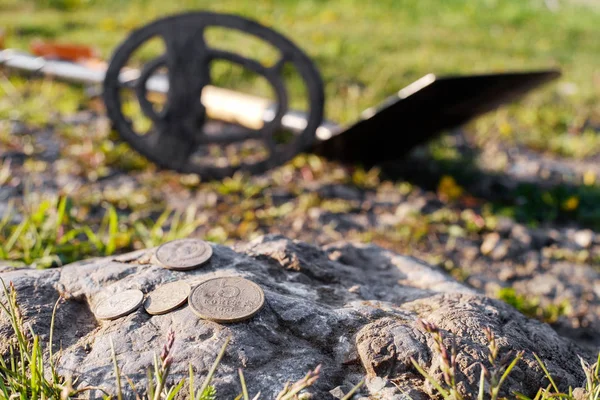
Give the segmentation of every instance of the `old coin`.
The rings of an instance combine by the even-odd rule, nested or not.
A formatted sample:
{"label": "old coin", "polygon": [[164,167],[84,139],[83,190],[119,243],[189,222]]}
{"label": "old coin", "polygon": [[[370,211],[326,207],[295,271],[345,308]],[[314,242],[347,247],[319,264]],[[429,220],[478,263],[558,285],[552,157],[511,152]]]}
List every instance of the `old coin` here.
{"label": "old coin", "polygon": [[145,310],[152,315],[157,315],[164,314],[177,308],[186,302],[187,299],[191,290],[190,285],[184,281],[175,281],[161,286],[149,293],[144,304]]}
{"label": "old coin", "polygon": [[198,267],[208,261],[212,255],[212,248],[209,243],[198,239],[179,239],[161,245],[156,251],[155,258],[160,264],[166,268],[174,270],[190,270]]}
{"label": "old coin", "polygon": [[264,304],[264,292],[257,284],[241,277],[220,277],[207,280],[199,284],[193,288],[188,300],[190,307],[199,317],[221,323],[226,323],[239,322],[247,319],[253,316],[261,309]]}
{"label": "old coin", "polygon": [[128,290],[112,295],[99,303],[96,307],[94,314],[99,319],[113,320],[127,315],[133,312],[142,304],[144,295],[140,290],[132,289],[133,290]]}

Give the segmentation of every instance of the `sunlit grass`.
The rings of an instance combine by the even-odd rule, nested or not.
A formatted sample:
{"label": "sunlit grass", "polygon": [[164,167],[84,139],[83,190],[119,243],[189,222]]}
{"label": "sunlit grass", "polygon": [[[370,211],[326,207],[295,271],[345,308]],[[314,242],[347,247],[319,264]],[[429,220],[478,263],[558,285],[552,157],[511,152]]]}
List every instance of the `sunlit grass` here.
{"label": "sunlit grass", "polygon": [[114,206],[108,204],[100,220],[83,219],[78,216],[78,205],[71,198],[64,196],[52,196],[36,199],[33,195],[34,200],[13,208],[5,213],[0,221],[0,260],[4,260],[16,266],[30,265],[36,267],[43,268],[60,265],[95,256],[106,256],[139,248],[149,248],[174,239],[186,237],[192,234],[203,221],[195,208],[190,207],[182,213],[168,209],[155,219],[146,218],[137,220],[119,213]]}

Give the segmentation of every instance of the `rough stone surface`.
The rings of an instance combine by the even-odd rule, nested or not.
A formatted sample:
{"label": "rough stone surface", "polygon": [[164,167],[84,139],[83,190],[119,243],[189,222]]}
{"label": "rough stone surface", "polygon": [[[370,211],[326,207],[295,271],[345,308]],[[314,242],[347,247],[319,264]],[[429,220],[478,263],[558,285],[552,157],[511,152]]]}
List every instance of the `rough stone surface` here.
{"label": "rough stone surface", "polygon": [[[284,234],[292,238],[324,246],[341,240],[368,241],[393,251],[417,257],[447,270],[457,279],[491,297],[498,298],[501,289],[513,290],[517,296],[527,296],[540,307],[531,314],[560,309],[561,316],[549,319],[554,329],[596,352],[600,349],[600,241],[597,205],[600,201],[596,188],[600,174],[600,156],[574,159],[536,151],[515,142],[492,137],[483,140],[469,130],[458,129],[443,138],[453,160],[441,159],[426,146],[414,151],[401,160],[385,163],[369,171],[311,155],[259,175],[199,184],[198,177],[156,169],[112,139],[109,120],[97,111],[86,109],[70,116],[53,116],[53,122],[40,126],[27,121],[0,120],[0,132],[14,132],[8,141],[0,141],[0,163],[10,171],[7,180],[0,185],[0,215],[6,215],[12,202],[16,207],[11,226],[22,220],[23,204],[39,204],[39,194],[50,197],[66,194],[74,200],[73,215],[82,216],[91,230],[98,231],[107,204],[115,205],[125,220],[157,220],[156,210],[174,209],[184,213],[193,208],[200,223],[193,236],[228,242],[246,241],[261,234]],[[544,203],[542,194],[548,192],[581,194],[578,210],[554,212],[554,206]],[[464,190],[460,198],[451,200],[438,184],[451,175]],[[495,211],[505,207],[515,213],[512,218],[502,217]],[[13,265],[11,261],[0,260],[0,272],[6,264]],[[135,239],[130,245],[136,249],[143,244]]]}
{"label": "rough stone surface", "polygon": [[[153,352],[159,352],[169,328],[176,333],[172,379],[186,378],[190,362],[197,376],[196,383],[201,381],[227,337],[232,339],[214,381],[222,398],[234,398],[239,392],[237,369],[243,367],[251,393],[261,391],[266,398],[273,398],[286,382],[299,379],[310,369],[322,364],[322,375],[312,390],[317,399],[336,399],[367,374],[367,385],[359,397],[384,399],[429,398],[434,392],[412,365],[412,357],[431,375],[441,380],[440,360],[431,334],[424,331],[418,320],[423,319],[438,326],[444,335],[446,345],[456,342],[459,387],[464,393],[475,394],[482,363],[488,366],[484,328],[492,329],[497,338],[501,356],[522,350],[526,353],[505,383],[502,395],[510,396],[514,390],[530,396],[547,383],[533,356],[533,351],[542,358],[558,384],[563,388],[580,386],[584,378],[577,355],[589,360],[592,355],[569,340],[561,337],[548,325],[528,319],[506,304],[486,297],[449,277],[446,273],[420,261],[372,246],[338,243],[322,249],[278,236],[265,236],[234,250],[215,245],[212,260],[200,269],[188,272],[171,271],[150,263],[151,249],[116,257],[92,260],[46,271],[25,269],[2,272],[2,278],[15,284],[25,317],[35,331],[47,339],[52,308],[60,294],[67,300],[58,309],[54,339],[63,346],[59,372],[79,376],[79,385],[96,385],[112,390],[115,379],[111,362],[110,341],[112,337],[121,370],[144,390],[146,370],[152,363]],[[186,279],[192,284],[208,278],[228,275],[242,276],[259,284],[265,291],[266,305],[254,318],[246,322],[226,325],[198,319],[187,306],[165,315],[150,316],[141,309],[115,321],[98,321],[92,312],[94,305],[107,296],[122,290],[136,288],[148,293],[160,284],[176,279]],[[0,318],[0,352],[11,332],[6,317]]]}

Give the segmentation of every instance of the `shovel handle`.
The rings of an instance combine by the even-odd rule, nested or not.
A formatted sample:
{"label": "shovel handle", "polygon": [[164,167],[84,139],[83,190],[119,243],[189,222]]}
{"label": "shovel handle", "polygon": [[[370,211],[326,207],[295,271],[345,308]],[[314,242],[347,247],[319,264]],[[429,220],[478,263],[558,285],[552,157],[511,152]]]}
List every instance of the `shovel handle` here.
{"label": "shovel handle", "polygon": [[265,113],[271,104],[271,101],[267,99],[226,89],[213,86],[205,86],[202,92],[201,102],[206,108],[207,115],[211,118],[231,123],[235,123],[251,129],[259,129],[263,127]]}
{"label": "shovel handle", "polygon": [[[206,113],[209,118],[240,125],[246,128],[253,129],[260,129],[263,127],[265,114],[272,104],[270,100],[256,96],[238,92],[228,89],[208,85],[203,88],[201,97],[201,101],[206,109]],[[150,101],[161,103],[165,102],[165,94],[161,92],[153,92],[151,91],[147,94]]]}

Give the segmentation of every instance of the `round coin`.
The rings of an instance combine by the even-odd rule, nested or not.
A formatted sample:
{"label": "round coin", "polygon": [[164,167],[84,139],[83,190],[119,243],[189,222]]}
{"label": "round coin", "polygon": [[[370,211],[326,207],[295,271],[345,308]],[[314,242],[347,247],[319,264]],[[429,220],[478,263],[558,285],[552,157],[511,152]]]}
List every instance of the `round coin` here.
{"label": "round coin", "polygon": [[198,239],[179,239],[161,245],[156,251],[155,256],[156,260],[163,266],[168,269],[177,270],[190,270],[196,268],[209,260],[212,255],[212,248],[209,243]]}
{"label": "round coin", "polygon": [[226,323],[239,322],[247,319],[253,316],[261,309],[264,304],[264,292],[257,284],[241,277],[219,277],[202,282],[192,289],[189,298],[189,303],[191,310],[201,318],[210,320],[221,323]]}
{"label": "round coin", "polygon": [[100,302],[96,307],[94,314],[99,319],[113,320],[127,315],[133,312],[142,304],[144,295],[140,290],[132,289],[117,293]]}
{"label": "round coin", "polygon": [[177,308],[186,302],[187,299],[191,290],[190,285],[184,281],[177,281],[165,284],[148,294],[144,306],[147,312],[152,315],[157,315],[164,314]]}

